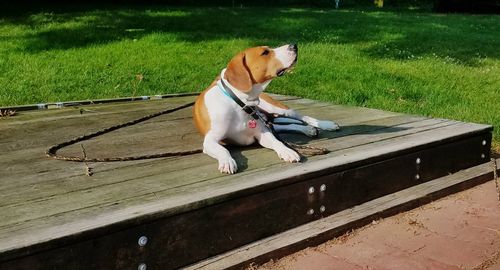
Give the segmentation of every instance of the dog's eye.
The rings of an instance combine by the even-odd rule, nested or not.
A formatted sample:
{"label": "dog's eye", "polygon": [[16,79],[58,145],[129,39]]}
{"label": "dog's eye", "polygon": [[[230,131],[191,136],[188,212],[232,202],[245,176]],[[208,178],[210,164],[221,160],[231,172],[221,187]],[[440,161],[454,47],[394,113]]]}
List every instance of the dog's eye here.
{"label": "dog's eye", "polygon": [[267,49],[265,49],[262,53],[261,55],[267,55],[271,52]]}

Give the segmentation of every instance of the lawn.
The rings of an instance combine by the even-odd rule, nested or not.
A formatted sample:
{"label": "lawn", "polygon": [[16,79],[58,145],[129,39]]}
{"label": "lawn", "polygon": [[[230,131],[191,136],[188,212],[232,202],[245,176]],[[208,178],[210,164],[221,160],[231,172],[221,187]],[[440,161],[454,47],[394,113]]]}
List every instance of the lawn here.
{"label": "lawn", "polygon": [[495,126],[494,139],[496,149],[500,143],[500,17],[493,15],[447,15],[405,10],[379,10],[356,8],[335,10],[302,8],[202,8],[137,7],[121,8],[86,9],[82,11],[39,12],[0,16],[0,106],[46,102],[201,91],[209,84],[235,53],[249,46],[264,45],[277,46],[291,41],[299,43],[299,61],[293,73],[273,82],[268,88],[270,92],[294,95],[337,103],[376,108],[393,111],[491,124]]}

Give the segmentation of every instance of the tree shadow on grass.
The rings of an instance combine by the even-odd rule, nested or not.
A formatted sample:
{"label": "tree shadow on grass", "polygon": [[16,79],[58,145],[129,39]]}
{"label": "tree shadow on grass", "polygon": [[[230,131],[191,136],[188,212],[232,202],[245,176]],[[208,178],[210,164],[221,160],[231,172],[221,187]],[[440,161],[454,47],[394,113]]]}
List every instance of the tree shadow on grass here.
{"label": "tree shadow on grass", "polygon": [[275,44],[281,44],[288,41],[349,43],[364,41],[374,38],[375,32],[360,31],[355,27],[342,26],[346,21],[350,20],[353,14],[358,17],[363,17],[362,13],[339,12],[326,12],[319,10],[268,9],[264,8],[240,9],[219,8],[189,9],[137,9],[99,10],[58,14],[52,13],[43,13],[26,16],[22,19],[10,20],[11,23],[24,25],[32,29],[40,29],[24,37],[26,41],[22,51],[35,53],[43,50],[79,48],[130,39],[138,39],[151,34],[161,34],[170,35],[177,40],[192,42],[201,42],[215,40],[249,39],[257,43],[265,42]]}
{"label": "tree shadow on grass", "polygon": [[363,51],[369,57],[382,59],[387,58],[405,61],[424,56],[438,57],[466,65],[479,65],[482,58],[489,57],[497,59],[499,55],[499,41],[496,37],[498,18],[494,16],[463,16],[453,15],[447,16],[406,12],[402,13],[390,12],[366,12],[358,10],[339,10],[262,8],[235,9],[227,8],[200,8],[136,7],[131,9],[115,8],[88,10],[79,12],[41,13],[23,15],[22,17],[3,17],[4,23],[24,26],[32,30],[27,34],[4,36],[3,39],[12,38],[21,41],[18,49],[25,53],[37,53],[41,51],[74,49],[100,45],[125,40],[140,39],[152,34],[159,35],[159,41],[167,43],[173,40],[196,43],[214,40],[226,40],[245,39],[256,45],[264,44],[273,46],[293,41],[301,43],[346,44],[365,42],[367,46]]}
{"label": "tree shadow on grass", "polygon": [[500,45],[500,39],[496,38],[500,33],[496,26],[500,20],[494,16],[448,15],[431,15],[425,18],[422,16],[416,16],[410,19],[401,17],[392,21],[392,28],[399,28],[400,30],[387,31],[387,33],[392,33],[395,37],[385,42],[378,43],[364,50],[367,55],[376,58],[382,58],[405,61],[409,61],[418,59],[422,57],[431,57],[443,59],[446,63],[459,64],[469,66],[480,66],[482,61],[487,57],[498,59],[500,55],[498,48]]}

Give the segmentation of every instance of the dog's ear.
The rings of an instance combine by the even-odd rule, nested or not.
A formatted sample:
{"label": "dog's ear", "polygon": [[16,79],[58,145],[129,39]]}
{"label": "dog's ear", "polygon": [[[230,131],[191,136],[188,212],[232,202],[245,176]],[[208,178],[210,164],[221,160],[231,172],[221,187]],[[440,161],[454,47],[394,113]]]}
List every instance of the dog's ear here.
{"label": "dog's ear", "polygon": [[245,92],[249,92],[252,88],[252,83],[251,76],[248,69],[246,66],[245,52],[241,52],[234,57],[229,63],[226,70],[225,75],[225,79],[233,86],[239,90]]}

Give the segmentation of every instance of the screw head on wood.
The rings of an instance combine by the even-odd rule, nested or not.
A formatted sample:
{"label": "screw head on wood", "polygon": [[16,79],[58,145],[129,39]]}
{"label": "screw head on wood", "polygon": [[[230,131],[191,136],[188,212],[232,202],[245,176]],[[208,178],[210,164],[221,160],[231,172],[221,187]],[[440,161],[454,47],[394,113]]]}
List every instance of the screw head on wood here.
{"label": "screw head on wood", "polygon": [[315,191],[315,189],[312,185],[310,188],[309,186],[308,192],[309,194],[313,194]]}
{"label": "screw head on wood", "polygon": [[142,247],[146,245],[148,241],[148,238],[145,236],[141,236],[138,240],[138,245]]}
{"label": "screw head on wood", "polygon": [[327,189],[326,184],[322,184],[320,187],[320,191],[322,192],[326,191],[326,187]]}
{"label": "screw head on wood", "polygon": [[308,215],[313,215],[314,214],[314,210],[313,209],[309,209],[307,212]]}
{"label": "screw head on wood", "polygon": [[326,208],[324,205],[321,205],[319,210],[320,210],[321,213],[325,212]]}
{"label": "screw head on wood", "polygon": [[145,263],[141,263],[139,264],[137,269],[140,270],[147,270],[147,265]]}

